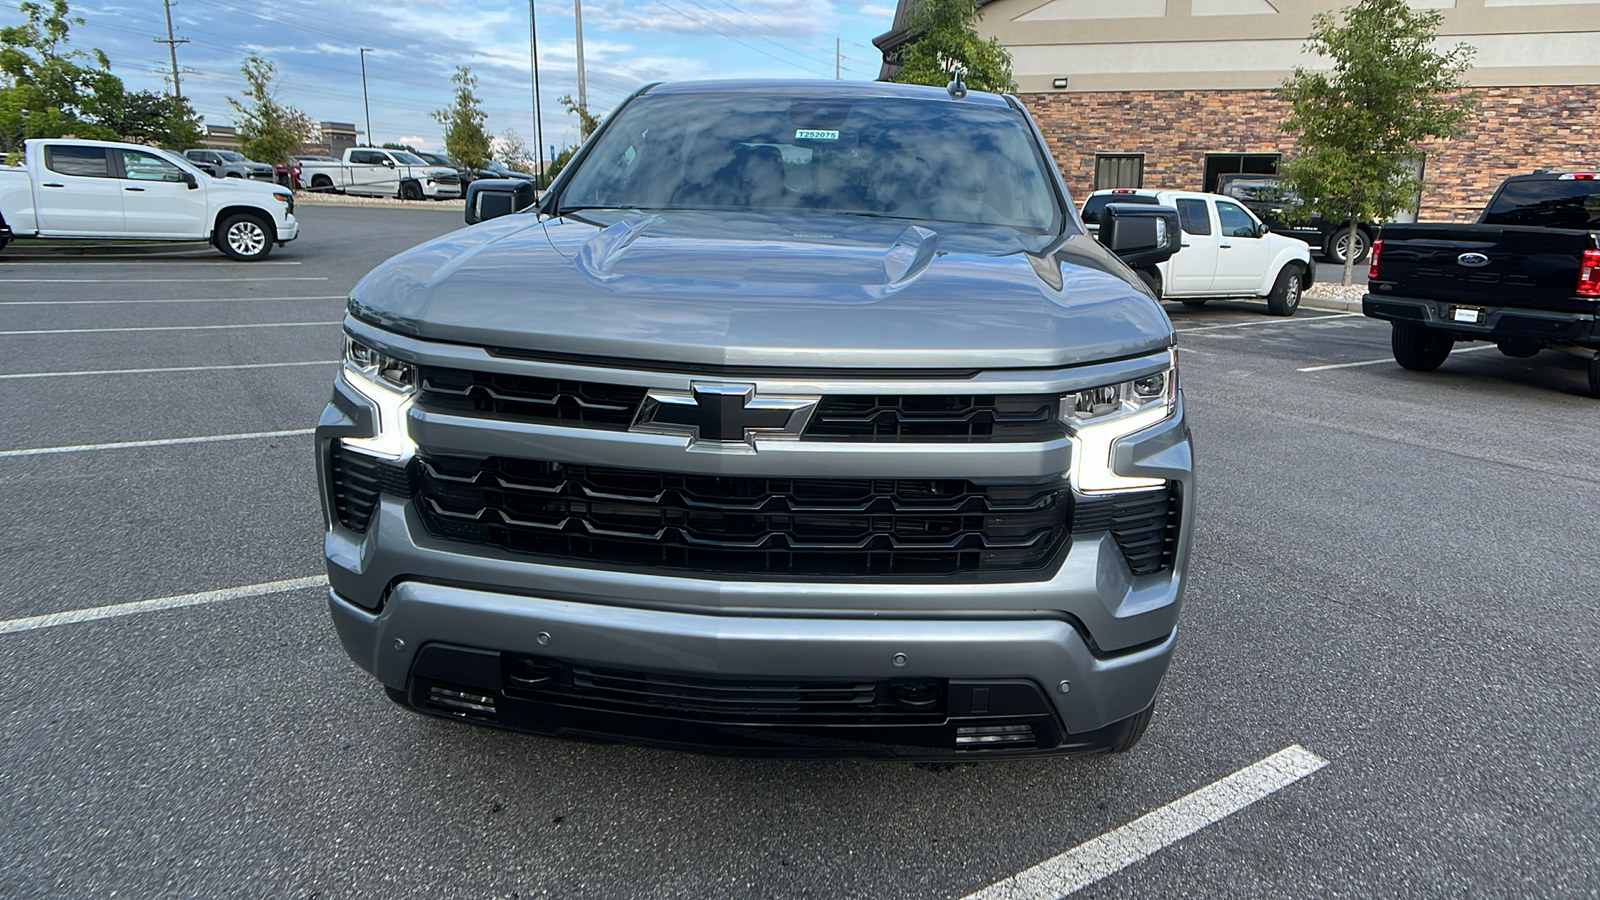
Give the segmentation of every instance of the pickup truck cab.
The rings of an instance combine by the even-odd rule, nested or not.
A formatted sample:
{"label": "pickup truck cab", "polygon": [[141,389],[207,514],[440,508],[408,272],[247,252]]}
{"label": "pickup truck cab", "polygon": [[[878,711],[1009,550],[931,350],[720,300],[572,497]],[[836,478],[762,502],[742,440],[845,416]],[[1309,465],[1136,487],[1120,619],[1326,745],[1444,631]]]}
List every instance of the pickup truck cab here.
{"label": "pickup truck cab", "polygon": [[275,181],[275,168],[271,165],[250,160],[238,152],[197,148],[184,151],[184,157],[199,168],[216,177],[240,178],[269,182]]}
{"label": "pickup truck cab", "polygon": [[333,163],[310,161],[301,163],[301,184],[312,191],[339,192],[354,195],[388,197],[411,200],[456,198],[462,195],[461,179],[454,168],[430,163],[407,151],[357,147],[345,149],[342,161]]}
{"label": "pickup truck cab", "polygon": [[1177,208],[1182,232],[1181,250],[1167,261],[1138,269],[1140,274],[1163,300],[1178,300],[1190,307],[1200,307],[1213,298],[1265,298],[1271,315],[1290,316],[1297,311],[1303,291],[1314,282],[1315,270],[1308,243],[1274,233],[1242,204],[1232,198],[1206,193],[1147,189],[1109,189],[1091,193],[1083,205],[1082,218],[1093,229],[1098,227],[1101,211],[1110,203],[1159,205]]}
{"label": "pickup truck cab", "polygon": [[58,139],[26,141],[22,166],[0,166],[0,249],[10,240],[28,238],[163,241],[209,241],[233,260],[264,260],[274,248],[298,237],[292,191],[276,185],[208,176],[178,154],[138,145],[109,142]]}
{"label": "pickup truck cab", "polygon": [[[885,83],[744,81],[654,84],[625,99],[535,205],[440,237],[387,260],[352,289],[345,325],[348,352],[316,434],[332,620],[346,652],[406,708],[475,725],[738,754],[969,759],[1128,750],[1145,730],[1175,642],[1193,520],[1191,447],[1170,320],[1137,276],[1112,253],[1173,252],[1177,213],[1114,210],[1105,245],[1084,233],[1039,131],[1016,97]],[[528,183],[485,179],[469,186],[469,220],[490,191],[533,199]]]}
{"label": "pickup truck cab", "polygon": [[1227,174],[1220,176],[1217,193],[1240,202],[1276,233],[1303,240],[1333,263],[1342,266],[1348,254],[1356,262],[1366,262],[1373,242],[1379,232],[1378,224],[1358,221],[1352,244],[1348,218],[1335,223],[1326,221],[1319,215],[1298,210],[1296,197],[1279,175]]}
{"label": "pickup truck cab", "polygon": [[1436,371],[1445,361],[1458,341],[1491,341],[1508,357],[1529,358],[1549,348],[1585,359],[1589,394],[1600,398],[1600,211],[1600,172],[1538,172],[1505,179],[1475,224],[1388,224],[1375,246],[1369,269],[1369,292],[1362,298],[1365,315],[1392,322],[1392,352],[1401,367],[1417,371]]}

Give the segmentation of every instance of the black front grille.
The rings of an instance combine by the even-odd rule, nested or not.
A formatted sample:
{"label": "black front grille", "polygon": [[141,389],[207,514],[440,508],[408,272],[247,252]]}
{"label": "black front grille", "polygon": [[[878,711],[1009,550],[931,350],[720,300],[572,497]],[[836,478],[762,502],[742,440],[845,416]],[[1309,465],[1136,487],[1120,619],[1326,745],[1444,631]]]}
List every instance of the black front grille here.
{"label": "black front grille", "polygon": [[436,535],[552,558],[742,575],[819,576],[986,574],[1036,570],[1052,561],[1065,543],[1072,496],[1055,481],[1048,484],[985,486],[961,480],[772,478],[681,474],[503,458],[434,457],[420,460],[418,505],[425,525]]}
{"label": "black front grille", "polygon": [[499,419],[617,430],[625,430],[632,422],[646,392],[646,388],[424,366],[420,370],[421,382],[420,405],[426,409],[448,412],[489,415]]}
{"label": "black front grille", "polygon": [[458,174],[437,174],[432,177],[436,184],[447,185],[457,185],[461,182]]}
{"label": "black front grille", "polygon": [[1169,569],[1174,563],[1181,513],[1179,486],[1174,485],[1156,490],[1079,499],[1076,504],[1072,531],[1077,534],[1110,531],[1134,575],[1151,574]]}
{"label": "black front grille", "polygon": [[946,440],[1038,441],[1059,438],[1066,434],[1057,416],[1059,395],[892,395],[888,396],[832,396],[824,398],[804,435],[808,438],[924,441]]}
{"label": "black front grille", "polygon": [[793,679],[785,680],[714,679],[593,667],[534,657],[506,658],[505,691],[512,696],[599,710],[682,715],[705,721],[730,722],[871,724],[881,722],[942,722],[946,715],[946,681],[933,679],[881,682],[854,680]]}
{"label": "black front grille", "polygon": [[[834,441],[937,441],[1014,442],[1054,440],[1066,434],[1057,417],[1059,398],[1055,395],[840,395],[823,397],[805,432],[806,439]],[[421,368],[420,406],[429,410],[573,427],[625,430],[633,423],[648,389],[608,383],[557,379],[429,366]]]}
{"label": "black front grille", "polygon": [[411,492],[409,471],[405,467],[345,448],[340,442],[334,441],[329,462],[331,496],[338,521],[347,528],[360,533],[364,533],[376,508],[380,494],[385,491],[408,497]]}

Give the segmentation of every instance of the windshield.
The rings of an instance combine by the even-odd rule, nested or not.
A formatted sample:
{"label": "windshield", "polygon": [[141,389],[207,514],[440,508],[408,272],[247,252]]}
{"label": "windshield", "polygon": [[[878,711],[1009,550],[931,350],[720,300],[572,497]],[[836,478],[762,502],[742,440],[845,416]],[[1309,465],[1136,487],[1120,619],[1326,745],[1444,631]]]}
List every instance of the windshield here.
{"label": "windshield", "polygon": [[1227,181],[1220,192],[1226,196],[1246,202],[1279,203],[1291,199],[1291,193],[1277,181],[1263,180],[1252,181],[1240,180]]}
{"label": "windshield", "polygon": [[232,151],[217,151],[219,157],[226,162],[243,162],[248,160],[240,153]]}
{"label": "windshield", "polygon": [[1600,229],[1600,180],[1537,180],[1507,183],[1498,192],[1481,219],[1482,224],[1589,230]]}
{"label": "windshield", "polygon": [[1110,203],[1159,205],[1159,199],[1153,196],[1134,194],[1105,194],[1090,196],[1086,201],[1081,213],[1083,219],[1086,223],[1099,224],[1101,212]]}
{"label": "windshield", "polygon": [[1021,113],[1008,107],[890,98],[801,99],[743,94],[642,97],[627,106],[607,128],[562,195],[561,208],[749,211],[800,210],[1008,227],[1034,233],[1058,232],[1062,218],[1043,158]]}
{"label": "windshield", "polygon": [[402,151],[389,151],[396,161],[402,164],[409,165],[428,165],[425,161],[410,152]]}

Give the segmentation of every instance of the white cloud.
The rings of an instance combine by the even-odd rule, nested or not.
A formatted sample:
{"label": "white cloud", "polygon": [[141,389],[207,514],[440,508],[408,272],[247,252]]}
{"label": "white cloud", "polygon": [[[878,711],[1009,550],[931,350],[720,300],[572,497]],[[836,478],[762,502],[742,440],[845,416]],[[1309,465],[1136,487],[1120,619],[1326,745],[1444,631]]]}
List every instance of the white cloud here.
{"label": "white cloud", "polygon": [[827,32],[836,17],[832,3],[807,0],[749,0],[736,8],[733,4],[710,0],[697,6],[681,0],[669,4],[658,0],[642,3],[601,6],[592,17],[600,27],[628,32],[698,34],[716,34],[741,39],[809,37]]}

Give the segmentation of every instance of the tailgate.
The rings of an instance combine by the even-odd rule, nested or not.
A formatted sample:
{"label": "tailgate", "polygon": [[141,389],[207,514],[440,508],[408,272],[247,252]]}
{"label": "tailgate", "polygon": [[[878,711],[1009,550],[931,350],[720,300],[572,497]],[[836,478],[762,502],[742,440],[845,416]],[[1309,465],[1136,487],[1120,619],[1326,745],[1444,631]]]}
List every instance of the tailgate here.
{"label": "tailgate", "polygon": [[1596,235],[1586,231],[1491,225],[1398,224],[1383,226],[1379,274],[1371,280],[1373,294],[1415,297],[1471,305],[1577,312],[1592,312],[1594,302],[1576,296],[1583,252],[1596,247]]}

